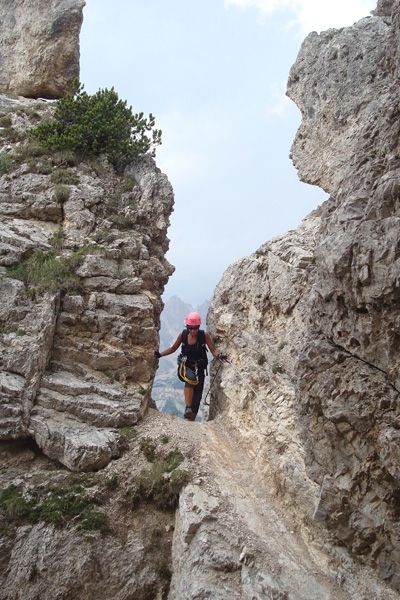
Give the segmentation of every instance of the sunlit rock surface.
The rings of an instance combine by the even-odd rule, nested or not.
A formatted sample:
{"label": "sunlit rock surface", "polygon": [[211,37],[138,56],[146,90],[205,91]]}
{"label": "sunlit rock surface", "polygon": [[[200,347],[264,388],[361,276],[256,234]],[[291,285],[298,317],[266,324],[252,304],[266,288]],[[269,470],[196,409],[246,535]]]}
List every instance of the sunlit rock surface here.
{"label": "sunlit rock surface", "polygon": [[308,35],[289,74],[288,93],[302,111],[302,121],[292,148],[293,161],[302,180],[322,187],[331,197],[303,221],[298,229],[264,244],[251,256],[231,264],[217,287],[209,316],[210,329],[256,392],[256,396],[234,368],[225,368],[218,373],[223,391],[214,398],[214,414],[223,413],[238,429],[253,449],[256,463],[274,480],[276,493],[287,508],[296,504],[306,520],[311,519],[327,531],[332,540],[346,548],[353,557],[374,568],[382,579],[399,591],[400,550],[398,500],[400,477],[399,427],[400,359],[400,237],[399,70],[399,3],[380,2],[375,16],[362,19],[352,27]]}
{"label": "sunlit rock surface", "polygon": [[[48,456],[58,460],[72,470],[88,470],[102,467],[118,454],[119,428],[136,423],[146,411],[156,367],[153,350],[157,342],[157,328],[162,307],[161,295],[172,269],[164,257],[168,245],[167,230],[173,205],[173,192],[170,184],[151,158],[126,169],[124,176],[118,176],[104,158],[97,162],[75,162],[69,157],[28,156],[25,160],[18,157],[18,142],[5,141],[1,149],[6,172],[0,180],[0,266],[3,276],[0,282],[1,360],[1,394],[0,433],[2,440],[32,436]],[[23,260],[35,253],[39,262],[56,251],[62,259],[72,258],[78,283],[60,294],[55,284],[36,293],[7,269],[23,264]],[[53,108],[45,102],[1,98],[0,107],[11,121],[8,131],[23,137],[39,114],[45,114]],[[55,183],[55,174],[61,170],[67,178],[67,184]]]}
{"label": "sunlit rock surface", "polygon": [[83,18],[84,0],[48,0],[41,2],[26,0],[9,0],[2,3],[0,25],[0,93],[11,93],[27,97],[60,98],[64,95],[75,78],[79,78],[79,36]]}

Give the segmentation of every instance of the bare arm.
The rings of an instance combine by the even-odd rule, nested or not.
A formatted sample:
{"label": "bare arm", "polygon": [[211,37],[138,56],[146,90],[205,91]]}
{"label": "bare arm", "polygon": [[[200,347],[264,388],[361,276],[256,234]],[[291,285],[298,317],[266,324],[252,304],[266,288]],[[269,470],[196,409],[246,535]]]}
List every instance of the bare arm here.
{"label": "bare arm", "polygon": [[171,354],[173,353],[177,350],[181,343],[182,334],[180,333],[177,338],[173,345],[169,348],[165,350],[160,353],[160,357],[166,356]]}

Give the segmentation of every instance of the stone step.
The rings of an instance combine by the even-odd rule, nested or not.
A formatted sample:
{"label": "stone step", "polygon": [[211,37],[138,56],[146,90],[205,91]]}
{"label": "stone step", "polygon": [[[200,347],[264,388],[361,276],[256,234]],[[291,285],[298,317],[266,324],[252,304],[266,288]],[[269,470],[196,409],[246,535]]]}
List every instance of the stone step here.
{"label": "stone step", "polygon": [[38,445],[48,457],[57,460],[73,471],[88,471],[101,469],[109,463],[111,459],[119,457],[119,436],[118,431],[108,428],[101,429],[83,422],[72,415],[60,412],[40,406],[35,406],[32,410],[29,425],[29,431]]}
{"label": "stone step", "polygon": [[120,403],[95,393],[74,395],[74,396],[62,394],[57,391],[41,388],[36,399],[36,405],[64,413],[68,413],[77,417],[87,423],[99,427],[117,427],[128,425],[136,424],[140,408],[140,403],[129,400]]}
{"label": "stone step", "polygon": [[126,390],[121,386],[105,384],[99,381],[88,381],[66,371],[61,371],[54,373],[48,373],[44,375],[36,399],[36,404],[45,408],[50,408],[65,413],[69,413],[90,424],[100,427],[118,427],[137,423],[142,411],[143,396],[136,392]]}

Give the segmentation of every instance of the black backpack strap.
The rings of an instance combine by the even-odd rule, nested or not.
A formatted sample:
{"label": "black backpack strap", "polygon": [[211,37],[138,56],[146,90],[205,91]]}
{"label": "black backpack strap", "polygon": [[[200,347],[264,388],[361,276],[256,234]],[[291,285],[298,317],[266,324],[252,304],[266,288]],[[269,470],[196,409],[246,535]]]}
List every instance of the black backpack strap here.
{"label": "black backpack strap", "polygon": [[188,340],[188,333],[187,329],[185,329],[182,331],[181,338],[181,343],[182,345],[186,345]]}

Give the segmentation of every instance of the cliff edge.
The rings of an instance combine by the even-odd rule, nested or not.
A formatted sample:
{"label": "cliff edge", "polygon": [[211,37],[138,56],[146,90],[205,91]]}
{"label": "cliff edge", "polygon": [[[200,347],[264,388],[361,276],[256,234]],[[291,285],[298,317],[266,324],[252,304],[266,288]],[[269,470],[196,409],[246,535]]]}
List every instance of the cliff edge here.
{"label": "cliff edge", "polygon": [[383,580],[400,591],[398,503],[400,468],[399,439],[400,249],[399,67],[400,8],[398,2],[380,2],[374,15],[361,20],[351,27],[308,35],[289,74],[287,92],[301,110],[302,120],[292,148],[292,158],[302,181],[322,187],[331,197],[303,221],[299,228],[264,244],[251,256],[231,264],[218,285],[211,306],[208,324],[217,342],[223,341],[235,368],[219,371],[221,391],[213,396],[213,413],[231,421],[253,450],[256,464],[266,473],[287,510],[296,503],[305,520],[318,523],[332,539],[363,564],[372,566]]}
{"label": "cliff edge", "polygon": [[119,454],[119,428],[134,424],[143,416],[149,403],[155,367],[153,348],[157,343],[157,329],[162,308],[161,294],[173,269],[164,258],[168,245],[167,230],[174,199],[171,185],[150,157],[127,167],[122,175],[117,174],[105,156],[84,160],[67,151],[50,152],[30,139],[28,133],[36,123],[51,117],[55,108],[51,103],[0,96],[0,113],[3,141],[0,151],[2,174],[0,181],[0,257],[1,393],[0,438],[4,440],[32,437],[47,455],[75,471],[99,469]]}

